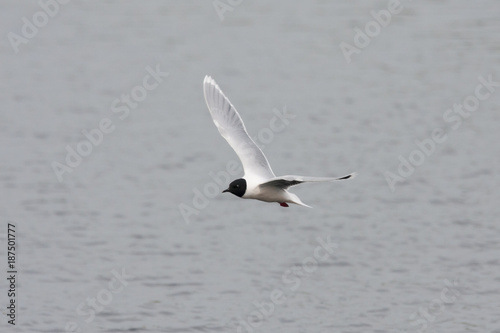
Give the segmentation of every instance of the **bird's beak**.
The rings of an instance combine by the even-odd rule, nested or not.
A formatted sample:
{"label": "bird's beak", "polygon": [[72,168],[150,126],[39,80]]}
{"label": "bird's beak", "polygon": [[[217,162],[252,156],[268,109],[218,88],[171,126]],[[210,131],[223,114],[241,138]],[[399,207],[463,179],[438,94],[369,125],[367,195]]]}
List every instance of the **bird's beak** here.
{"label": "bird's beak", "polygon": [[223,191],[222,192],[222,193],[229,192],[229,188]]}

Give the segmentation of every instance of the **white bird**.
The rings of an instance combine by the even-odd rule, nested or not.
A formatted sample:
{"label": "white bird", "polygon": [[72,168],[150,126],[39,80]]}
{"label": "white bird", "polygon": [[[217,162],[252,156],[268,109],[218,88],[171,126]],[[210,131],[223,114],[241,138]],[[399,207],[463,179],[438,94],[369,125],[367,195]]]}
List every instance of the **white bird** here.
{"label": "white bird", "polygon": [[234,150],[241,161],[244,171],[244,176],[230,183],[228,188],[223,192],[229,192],[241,198],[260,200],[266,202],[276,202],[284,207],[288,207],[287,202],[311,208],[313,208],[303,203],[297,195],[288,191],[289,187],[305,182],[329,182],[353,178],[357,173],[352,173],[339,178],[317,177],[311,177],[288,175],[276,177],[269,164],[268,160],[261,150],[250,137],[238,112],[221,90],[215,81],[209,76],[205,76],[203,86],[205,99],[214,122],[220,133]]}

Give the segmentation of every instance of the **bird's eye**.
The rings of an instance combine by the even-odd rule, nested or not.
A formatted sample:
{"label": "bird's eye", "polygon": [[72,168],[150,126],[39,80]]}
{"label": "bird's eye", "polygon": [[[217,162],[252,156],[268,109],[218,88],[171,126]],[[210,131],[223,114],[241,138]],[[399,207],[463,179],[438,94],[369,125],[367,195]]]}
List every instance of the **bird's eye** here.
{"label": "bird's eye", "polygon": [[239,185],[235,185],[236,189],[237,188],[241,187]]}

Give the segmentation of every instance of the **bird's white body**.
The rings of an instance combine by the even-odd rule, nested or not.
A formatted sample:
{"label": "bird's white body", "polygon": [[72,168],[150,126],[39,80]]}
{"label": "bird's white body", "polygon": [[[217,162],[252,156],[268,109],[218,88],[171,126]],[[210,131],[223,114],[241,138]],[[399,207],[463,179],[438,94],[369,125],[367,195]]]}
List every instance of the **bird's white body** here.
{"label": "bird's white body", "polygon": [[261,188],[259,185],[250,189],[250,193],[244,195],[243,198],[254,199],[260,200],[266,202],[289,203],[310,207],[302,202],[295,194],[288,191],[288,190],[275,187],[267,187]]}
{"label": "bird's white body", "polygon": [[239,114],[229,100],[211,77],[206,76],[203,85],[205,99],[213,120],[220,133],[234,150],[242,162],[245,174],[241,179],[233,181],[225,192],[229,192],[246,199],[254,199],[269,202],[279,202],[281,206],[288,207],[287,202],[307,207],[297,196],[286,189],[290,187],[305,182],[328,182],[352,178],[356,175],[354,173],[338,178],[296,176],[292,175],[276,177],[270,166],[266,157],[248,134]]}

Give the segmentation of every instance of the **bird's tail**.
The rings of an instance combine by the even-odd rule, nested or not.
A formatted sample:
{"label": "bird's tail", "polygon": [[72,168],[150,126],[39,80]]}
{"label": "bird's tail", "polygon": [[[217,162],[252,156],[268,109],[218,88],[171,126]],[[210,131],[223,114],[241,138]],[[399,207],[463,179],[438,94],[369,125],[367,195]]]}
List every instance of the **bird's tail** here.
{"label": "bird's tail", "polygon": [[304,204],[301,200],[296,194],[288,192],[289,196],[289,201],[287,201],[287,202],[295,204],[306,207],[311,208],[312,208],[311,206]]}

